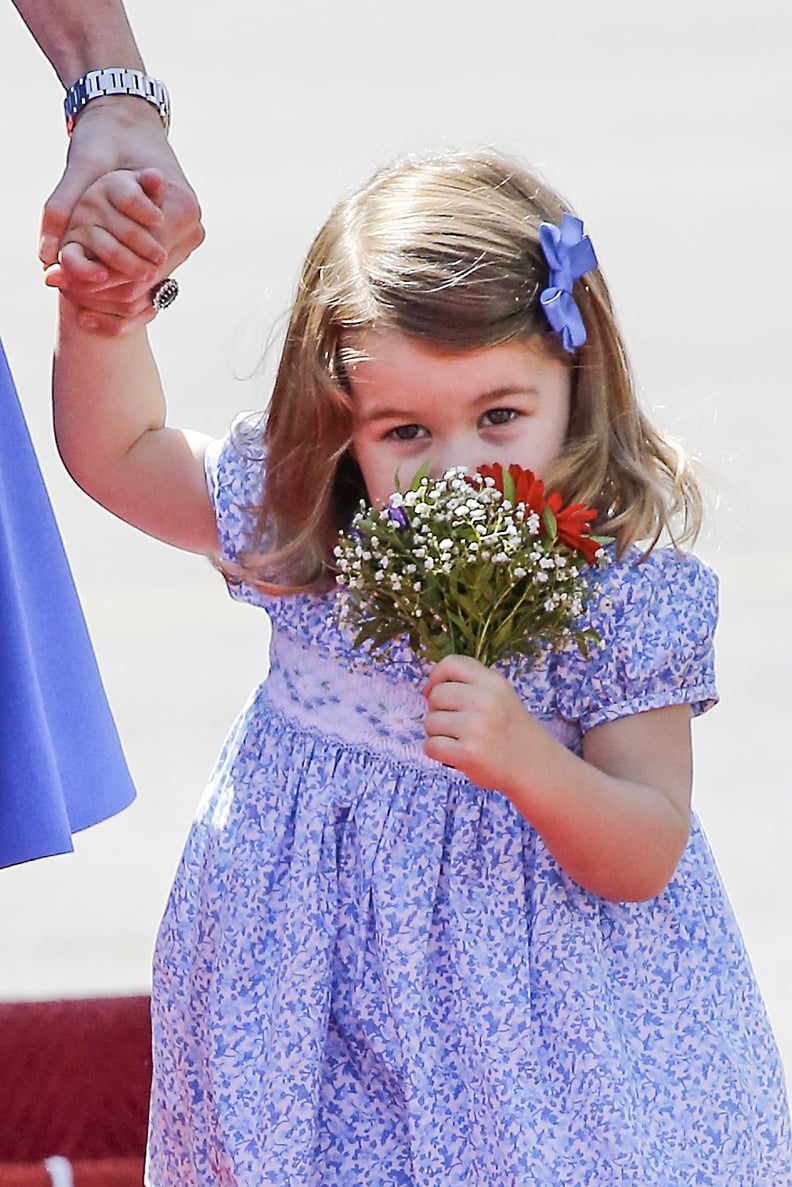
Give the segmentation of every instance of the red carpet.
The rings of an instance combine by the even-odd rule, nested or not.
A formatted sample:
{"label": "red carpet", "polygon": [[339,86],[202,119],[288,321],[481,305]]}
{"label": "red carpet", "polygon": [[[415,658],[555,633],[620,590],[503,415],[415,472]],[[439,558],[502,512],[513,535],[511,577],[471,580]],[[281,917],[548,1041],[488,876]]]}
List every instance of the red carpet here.
{"label": "red carpet", "polygon": [[[76,1160],[71,1162],[71,1171],[74,1187],[141,1187],[144,1163],[142,1158],[138,1159],[115,1158],[89,1161]],[[13,1164],[0,1162],[0,1187],[53,1187],[53,1181],[43,1164]]]}
{"label": "red carpet", "polygon": [[74,1187],[141,1187],[151,1073],[149,1000],[148,996],[39,1002],[0,1003],[0,1187],[52,1187],[52,1179],[43,1161],[56,1154],[70,1160]]}

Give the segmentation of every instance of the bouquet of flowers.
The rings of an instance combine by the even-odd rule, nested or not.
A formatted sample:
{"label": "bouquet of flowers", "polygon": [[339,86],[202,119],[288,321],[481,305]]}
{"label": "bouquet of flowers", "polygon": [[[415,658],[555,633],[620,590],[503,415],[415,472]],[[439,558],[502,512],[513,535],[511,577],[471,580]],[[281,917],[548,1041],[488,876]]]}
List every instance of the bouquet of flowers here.
{"label": "bouquet of flowers", "polygon": [[361,505],[348,532],[342,532],[336,547],[337,581],[345,592],[340,618],[357,630],[355,645],[367,644],[372,651],[386,651],[393,640],[403,636],[421,657],[433,663],[451,653],[469,655],[488,665],[510,656],[535,656],[546,644],[557,648],[574,638],[584,655],[597,633],[577,626],[591,594],[590,567],[604,563],[607,538],[591,535],[590,527],[598,512],[579,504],[563,505],[559,492],[545,493],[544,484],[529,471],[513,464],[505,469],[497,462],[469,475],[461,468],[451,468],[436,480],[419,471],[407,491],[396,491],[380,510]]}

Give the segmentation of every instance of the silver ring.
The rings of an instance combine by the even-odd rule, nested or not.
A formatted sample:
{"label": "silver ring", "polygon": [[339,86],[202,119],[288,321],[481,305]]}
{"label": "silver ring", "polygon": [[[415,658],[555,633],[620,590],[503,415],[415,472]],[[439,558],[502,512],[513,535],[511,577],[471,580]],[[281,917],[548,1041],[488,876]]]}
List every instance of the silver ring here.
{"label": "silver ring", "polygon": [[177,281],[173,278],[166,278],[153,287],[150,294],[153,307],[158,312],[170,306],[175,300],[179,292],[179,286]]}

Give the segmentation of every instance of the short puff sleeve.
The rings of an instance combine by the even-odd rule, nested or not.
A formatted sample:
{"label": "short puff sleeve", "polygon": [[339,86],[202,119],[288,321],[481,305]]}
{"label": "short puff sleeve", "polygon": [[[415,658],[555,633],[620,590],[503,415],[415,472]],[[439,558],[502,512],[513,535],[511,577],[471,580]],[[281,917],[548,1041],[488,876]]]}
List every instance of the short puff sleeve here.
{"label": "short puff sleeve", "polygon": [[[248,415],[237,418],[232,425],[227,436],[210,443],[205,456],[205,470],[207,485],[217,524],[221,560],[235,563],[246,549],[254,544],[258,510],[261,504],[264,476],[264,460],[262,438],[262,424],[260,415]],[[265,604],[267,600],[261,589],[248,583],[227,578],[230,595],[236,599],[259,605]]]}
{"label": "short puff sleeve", "polygon": [[718,702],[714,671],[714,635],[718,614],[718,580],[713,571],[693,555],[671,548],[656,548],[645,559],[635,547],[621,560],[612,559],[601,574],[589,608],[589,624],[600,634],[601,643],[592,645],[588,660],[572,649],[560,657],[557,678],[558,706],[561,716],[579,723],[584,732],[597,725],[636,713],[687,702],[696,716]]}

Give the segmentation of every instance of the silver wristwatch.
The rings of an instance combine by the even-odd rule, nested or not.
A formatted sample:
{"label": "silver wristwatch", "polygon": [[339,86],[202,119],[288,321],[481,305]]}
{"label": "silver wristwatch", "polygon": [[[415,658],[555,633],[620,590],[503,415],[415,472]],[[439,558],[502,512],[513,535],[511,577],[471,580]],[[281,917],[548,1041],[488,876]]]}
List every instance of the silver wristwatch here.
{"label": "silver wristwatch", "polygon": [[68,89],[64,103],[68,133],[71,135],[77,116],[92,99],[109,95],[132,95],[142,98],[157,108],[167,134],[170,124],[170,100],[168,91],[164,83],[135,68],[110,67],[91,71],[82,76]]}

